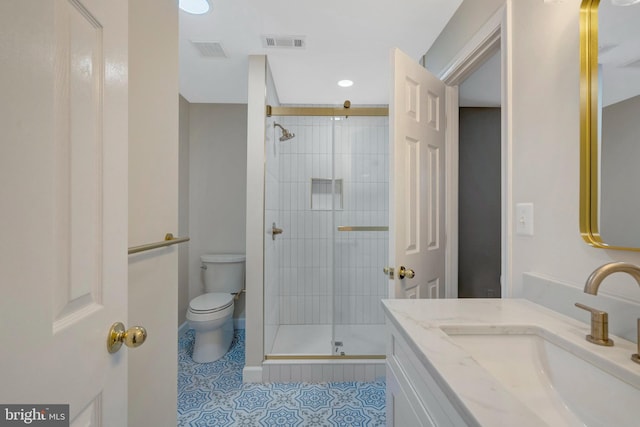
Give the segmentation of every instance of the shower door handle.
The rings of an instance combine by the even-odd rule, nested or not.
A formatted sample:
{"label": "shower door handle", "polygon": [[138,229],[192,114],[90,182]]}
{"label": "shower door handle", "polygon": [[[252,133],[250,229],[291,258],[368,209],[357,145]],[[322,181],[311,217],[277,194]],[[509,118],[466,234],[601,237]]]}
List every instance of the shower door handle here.
{"label": "shower door handle", "polygon": [[276,236],[283,233],[283,229],[279,228],[277,228],[275,223],[276,222],[272,223],[272,240],[275,240]]}

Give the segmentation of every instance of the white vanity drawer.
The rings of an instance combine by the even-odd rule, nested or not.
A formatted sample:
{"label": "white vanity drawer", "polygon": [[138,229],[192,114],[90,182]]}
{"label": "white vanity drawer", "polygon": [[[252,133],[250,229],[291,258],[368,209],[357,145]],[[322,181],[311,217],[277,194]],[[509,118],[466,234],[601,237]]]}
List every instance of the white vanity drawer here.
{"label": "white vanity drawer", "polygon": [[[387,346],[387,385],[390,394],[395,394],[388,399],[392,404],[390,408],[392,412],[395,404],[399,411],[401,406],[409,405],[420,420],[415,426],[459,427],[470,425],[479,425],[473,420],[465,420],[442,390],[423,364],[416,356],[407,342],[391,324],[387,324],[389,332]],[[392,413],[388,415],[388,422],[393,423],[394,419],[399,420],[398,415]],[[398,387],[402,392],[393,393]],[[406,399],[406,402],[400,403],[396,401]],[[394,424],[400,427],[404,427],[404,424]]]}
{"label": "white vanity drawer", "polygon": [[429,414],[419,400],[416,393],[407,394],[406,390],[411,390],[411,386],[403,372],[398,372],[398,368],[396,362],[391,362],[387,364],[387,375],[386,382],[387,392],[386,396],[387,414],[387,425],[401,427],[437,427]]}

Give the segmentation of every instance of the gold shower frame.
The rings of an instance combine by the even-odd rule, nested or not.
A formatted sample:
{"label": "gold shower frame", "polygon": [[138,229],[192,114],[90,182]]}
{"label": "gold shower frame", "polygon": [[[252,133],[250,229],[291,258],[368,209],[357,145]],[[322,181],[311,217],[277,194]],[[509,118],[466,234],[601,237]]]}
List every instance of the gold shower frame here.
{"label": "gold shower frame", "polygon": [[388,107],[358,107],[354,108],[346,107],[287,107],[266,105],[266,113],[267,117],[276,116],[388,116]]}

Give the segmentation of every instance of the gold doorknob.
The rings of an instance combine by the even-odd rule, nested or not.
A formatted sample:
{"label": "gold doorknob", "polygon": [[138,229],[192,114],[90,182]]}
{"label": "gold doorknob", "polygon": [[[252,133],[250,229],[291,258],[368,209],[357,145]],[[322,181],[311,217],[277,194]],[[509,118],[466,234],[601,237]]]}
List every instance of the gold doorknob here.
{"label": "gold doorknob", "polygon": [[403,266],[399,267],[398,276],[401,280],[402,279],[406,278],[411,279],[415,277],[415,272],[411,269],[407,269]]}
{"label": "gold doorknob", "polygon": [[145,342],[147,336],[147,332],[145,328],[140,326],[135,326],[125,330],[124,324],[120,322],[116,322],[111,327],[108,334],[107,343],[107,348],[109,353],[115,353],[120,349],[123,343],[128,347],[133,348],[138,347]]}

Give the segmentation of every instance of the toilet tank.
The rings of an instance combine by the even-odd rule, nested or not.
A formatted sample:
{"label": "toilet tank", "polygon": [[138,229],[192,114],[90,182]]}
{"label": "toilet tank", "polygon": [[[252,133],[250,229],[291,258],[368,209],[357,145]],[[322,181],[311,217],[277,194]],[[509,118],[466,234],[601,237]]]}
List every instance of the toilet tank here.
{"label": "toilet tank", "polygon": [[245,254],[205,254],[201,256],[203,272],[204,289],[206,293],[213,292],[234,293],[238,293],[244,288],[245,272]]}

